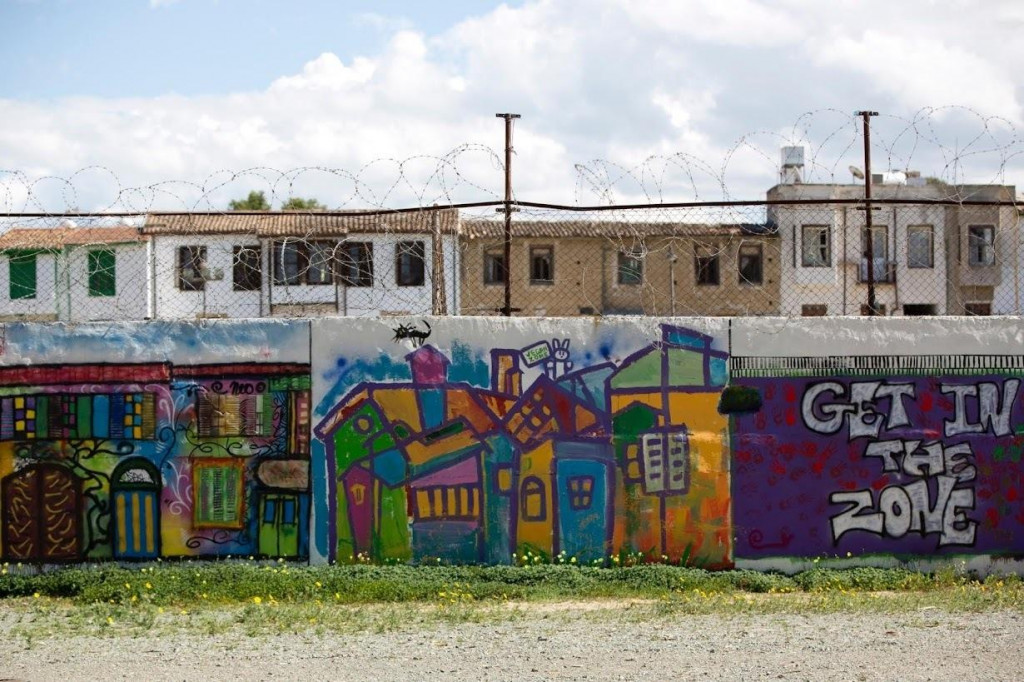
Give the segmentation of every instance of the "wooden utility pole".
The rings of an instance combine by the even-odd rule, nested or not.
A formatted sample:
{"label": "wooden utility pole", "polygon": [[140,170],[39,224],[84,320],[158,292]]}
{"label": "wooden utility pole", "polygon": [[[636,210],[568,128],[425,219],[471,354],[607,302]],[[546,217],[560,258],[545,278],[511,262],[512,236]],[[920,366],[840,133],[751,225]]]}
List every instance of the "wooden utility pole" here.
{"label": "wooden utility pole", "polygon": [[876,301],[873,238],[871,195],[872,183],[870,152],[870,117],[877,116],[879,112],[863,110],[854,113],[862,117],[864,137],[865,210],[866,236],[867,281],[868,289],[867,314],[873,316],[879,314]]}
{"label": "wooden utility pole", "polygon": [[505,218],[504,235],[504,270],[503,274],[504,282],[504,300],[501,312],[503,316],[511,316],[512,312],[511,299],[511,252],[512,236],[511,232],[512,212],[512,182],[511,169],[513,148],[512,143],[512,134],[513,120],[520,118],[520,114],[508,113],[497,113],[496,117],[505,119],[505,162],[504,166],[505,182],[505,192],[502,210]]}

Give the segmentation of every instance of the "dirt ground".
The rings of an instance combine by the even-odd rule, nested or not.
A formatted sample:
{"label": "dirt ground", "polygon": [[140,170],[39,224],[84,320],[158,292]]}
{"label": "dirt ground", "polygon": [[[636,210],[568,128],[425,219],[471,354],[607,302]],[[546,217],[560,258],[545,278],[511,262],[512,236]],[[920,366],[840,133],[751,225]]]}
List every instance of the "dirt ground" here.
{"label": "dirt ground", "polygon": [[33,680],[315,680],[661,680],[665,679],[920,680],[1020,680],[1024,649],[1024,616],[1015,612],[949,614],[933,609],[895,615],[864,614],[701,616],[675,616],[647,621],[592,616],[548,618],[543,615],[497,624],[464,623],[403,631],[349,635],[294,634],[252,637],[236,632],[211,636],[174,634],[156,636],[47,638],[28,643],[9,637],[0,650],[0,679]]}

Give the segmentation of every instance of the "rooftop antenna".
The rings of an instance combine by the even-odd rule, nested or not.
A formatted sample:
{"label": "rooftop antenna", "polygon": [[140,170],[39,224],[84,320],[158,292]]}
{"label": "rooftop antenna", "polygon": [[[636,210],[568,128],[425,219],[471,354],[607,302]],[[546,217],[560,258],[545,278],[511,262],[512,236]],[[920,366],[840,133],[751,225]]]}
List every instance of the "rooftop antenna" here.
{"label": "rooftop antenna", "polygon": [[850,164],[849,170],[855,180],[864,180],[865,176],[864,172],[857,167]]}

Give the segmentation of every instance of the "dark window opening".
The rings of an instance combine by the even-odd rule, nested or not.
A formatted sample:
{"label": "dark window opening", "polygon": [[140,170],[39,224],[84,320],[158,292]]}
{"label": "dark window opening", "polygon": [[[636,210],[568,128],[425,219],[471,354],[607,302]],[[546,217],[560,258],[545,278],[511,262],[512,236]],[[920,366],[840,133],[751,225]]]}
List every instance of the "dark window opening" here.
{"label": "dark window opening", "polygon": [[905,316],[931,316],[936,315],[936,305],[932,304],[903,304],[903,311]]}
{"label": "dark window opening", "polygon": [[505,258],[503,249],[491,249],[484,252],[483,267],[484,284],[488,285],[503,284],[505,279]]}
{"label": "dark window opening", "polygon": [[699,285],[719,285],[720,281],[719,260],[718,249],[708,246],[695,246],[695,260],[696,282]]}
{"label": "dark window opening", "polygon": [[369,242],[347,242],[342,245],[339,266],[341,279],[344,285],[350,287],[372,287],[374,278],[373,257],[373,244]]}
{"label": "dark window opening", "polygon": [[396,282],[398,286],[422,286],[425,282],[425,246],[423,241],[403,241],[396,244]]}
{"label": "dark window opening", "polygon": [[763,282],[763,252],[762,245],[758,244],[740,245],[738,262],[739,278],[739,283],[746,285],[761,285]]}
{"label": "dark window opening", "polygon": [[205,277],[204,273],[207,255],[205,246],[181,246],[178,251],[178,288],[183,291],[202,291],[205,287]]}
{"label": "dark window opening", "polygon": [[633,250],[633,251],[618,252],[618,284],[623,285],[638,285],[642,284],[643,278],[643,256],[642,252]]}
{"label": "dark window opening", "polygon": [[530,252],[530,283],[544,285],[553,284],[554,278],[553,247],[549,246],[531,247]]}
{"label": "dark window opening", "polygon": [[234,246],[233,251],[233,290],[238,291],[260,291],[262,282],[262,269],[260,248],[255,246]]}

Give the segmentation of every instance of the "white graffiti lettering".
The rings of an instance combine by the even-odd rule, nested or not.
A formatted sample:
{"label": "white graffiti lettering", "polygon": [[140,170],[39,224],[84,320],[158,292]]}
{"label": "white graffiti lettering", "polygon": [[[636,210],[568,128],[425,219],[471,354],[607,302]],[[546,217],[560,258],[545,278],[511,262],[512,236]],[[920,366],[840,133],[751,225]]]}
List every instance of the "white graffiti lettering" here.
{"label": "white graffiti lettering", "polygon": [[958,481],[954,476],[935,476],[936,486],[934,501],[930,500],[929,484],[926,480],[920,479],[904,485],[886,487],[879,494],[876,503],[871,489],[831,493],[829,500],[833,505],[847,504],[846,509],[831,518],[831,525],[834,542],[849,531],[864,531],[876,535],[899,539],[912,532],[924,535],[939,534],[939,546],[974,544],[977,522],[967,518],[966,512],[975,506],[974,490],[967,488],[954,488]]}
{"label": "white graffiti lettering", "polygon": [[[853,382],[825,381],[807,387],[802,398],[802,414],[805,425],[817,433],[835,435],[846,429],[848,441],[868,438],[862,457],[879,462],[883,473],[912,479],[908,482],[892,485],[881,484],[870,488],[832,492],[828,502],[845,507],[830,519],[834,543],[850,531],[860,531],[897,540],[913,533],[938,536],[940,546],[974,544],[978,522],[967,516],[977,503],[972,483],[979,477],[970,441],[947,444],[938,440],[883,438],[882,434],[894,429],[913,429],[908,408],[917,397],[914,383],[892,383],[878,380]],[[1013,433],[1012,414],[1021,382],[1018,378],[1001,382],[978,382],[966,384],[939,384],[938,391],[952,400],[939,403],[953,413],[943,420],[943,437],[983,435],[1006,436]]]}
{"label": "white graffiti lettering", "polygon": [[[832,381],[812,385],[805,391],[802,403],[802,413],[805,424],[811,429],[822,434],[837,434],[846,421],[850,440],[861,437],[878,438],[882,427],[890,429],[908,426],[909,420],[904,403],[904,398],[915,398],[915,386],[911,383],[890,383],[878,381],[852,382],[849,389],[849,400],[840,400],[848,393],[841,383]],[[889,411],[879,411],[876,401],[886,398],[889,402]],[[831,393],[834,400],[818,400],[819,396],[824,396]]]}

